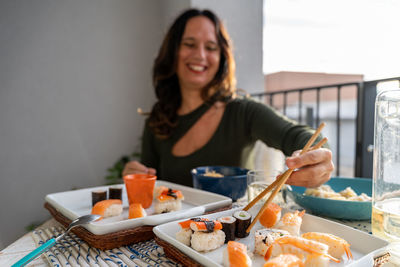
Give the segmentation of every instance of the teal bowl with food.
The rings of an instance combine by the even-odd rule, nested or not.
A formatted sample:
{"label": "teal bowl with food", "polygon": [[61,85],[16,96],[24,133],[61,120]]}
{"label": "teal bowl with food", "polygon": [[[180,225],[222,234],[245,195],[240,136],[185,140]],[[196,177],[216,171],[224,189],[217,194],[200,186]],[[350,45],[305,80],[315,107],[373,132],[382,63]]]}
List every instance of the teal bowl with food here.
{"label": "teal bowl with food", "polygon": [[[304,208],[309,212],[316,215],[320,215],[332,218],[352,220],[370,220],[372,208],[371,200],[372,192],[372,178],[357,178],[333,177],[321,187],[314,189],[308,189],[304,187],[292,186],[288,186],[286,190],[287,195],[291,197],[295,203]],[[328,191],[329,187],[332,191]]]}

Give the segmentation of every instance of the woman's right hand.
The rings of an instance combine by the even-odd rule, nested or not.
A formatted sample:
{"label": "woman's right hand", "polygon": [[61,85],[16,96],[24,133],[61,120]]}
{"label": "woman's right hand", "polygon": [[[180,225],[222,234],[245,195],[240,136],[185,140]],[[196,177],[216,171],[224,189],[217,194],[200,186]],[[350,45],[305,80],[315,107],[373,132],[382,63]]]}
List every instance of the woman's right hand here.
{"label": "woman's right hand", "polygon": [[122,173],[123,176],[131,174],[142,173],[144,173],[154,175],[156,174],[156,170],[153,168],[149,168],[137,161],[131,161],[126,164]]}

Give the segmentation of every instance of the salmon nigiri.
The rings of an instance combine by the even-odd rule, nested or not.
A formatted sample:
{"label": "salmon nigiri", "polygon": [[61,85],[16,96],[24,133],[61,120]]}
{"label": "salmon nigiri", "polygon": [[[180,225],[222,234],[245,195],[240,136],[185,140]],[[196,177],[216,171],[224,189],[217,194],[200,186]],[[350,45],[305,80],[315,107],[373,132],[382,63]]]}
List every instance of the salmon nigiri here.
{"label": "salmon nigiri", "polygon": [[141,203],[133,203],[129,205],[129,219],[139,218],[144,217],[147,215],[146,212],[142,206]]}
{"label": "salmon nigiri", "polygon": [[264,227],[269,228],[273,227],[280,219],[281,217],[281,208],[278,204],[272,203],[270,203],[265,209],[259,219],[259,221]]}
{"label": "salmon nigiri", "polygon": [[123,209],[122,206],[122,201],[118,199],[108,199],[110,200],[105,200],[97,202],[93,207],[91,213],[94,214],[100,215],[104,218],[115,216],[117,216],[121,214]]}
{"label": "salmon nigiri", "polygon": [[226,249],[224,251],[223,258],[224,266],[227,267],[246,267],[251,266],[252,263],[250,258],[247,253],[247,246],[239,242],[233,241],[228,241]]}

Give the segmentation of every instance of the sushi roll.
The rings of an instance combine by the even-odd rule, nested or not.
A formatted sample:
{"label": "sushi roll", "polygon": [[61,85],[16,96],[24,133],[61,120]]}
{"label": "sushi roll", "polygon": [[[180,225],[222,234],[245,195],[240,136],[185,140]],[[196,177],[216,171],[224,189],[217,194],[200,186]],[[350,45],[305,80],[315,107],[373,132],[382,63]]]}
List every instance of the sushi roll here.
{"label": "sushi roll", "polygon": [[250,258],[247,253],[247,249],[246,245],[243,244],[238,242],[233,241],[229,241],[226,248],[223,253],[223,263],[225,267],[248,267],[252,265],[252,262]]}
{"label": "sushi roll", "polygon": [[95,206],[96,203],[107,199],[107,191],[105,190],[95,190],[97,191],[92,191],[92,207]]}
{"label": "sushi roll", "polygon": [[180,210],[181,208],[181,202],[184,198],[184,197],[181,191],[177,190],[169,189],[171,188],[162,187],[161,189],[157,189],[156,192],[156,201],[154,207],[155,213],[158,214],[163,213]]}
{"label": "sushi roll", "polygon": [[118,187],[114,186],[116,187],[109,187],[109,199],[118,199],[122,200],[122,187]]}
{"label": "sushi roll", "polygon": [[144,209],[140,203],[133,203],[129,205],[129,219],[139,218],[147,216],[145,209]]}
{"label": "sushi roll", "polygon": [[235,239],[236,223],[236,219],[232,216],[226,216],[218,219],[218,221],[220,221],[222,225],[222,230],[225,234],[225,243],[227,243],[229,241],[234,241]]}
{"label": "sushi roll", "polygon": [[225,233],[221,230],[217,230],[212,232],[198,231],[194,232],[191,237],[191,247],[197,251],[201,252],[205,252],[210,251],[216,249],[220,247],[224,244],[225,238]]}
{"label": "sushi roll", "polygon": [[274,203],[270,203],[264,210],[259,219],[260,224],[267,228],[271,228],[272,227],[280,220],[281,216],[281,208],[278,204]]}
{"label": "sushi roll", "polygon": [[255,232],[255,246],[254,253],[264,256],[268,250],[269,246],[271,246],[275,240],[276,239],[285,235],[291,235],[288,231],[276,229],[260,229]]}
{"label": "sushi roll", "polygon": [[94,205],[92,209],[91,214],[95,214],[100,215],[104,218],[115,216],[117,216],[121,214],[123,210],[122,205],[122,200],[110,199],[109,200],[105,200],[98,202]]}
{"label": "sushi roll", "polygon": [[251,214],[246,211],[242,210],[239,211],[236,211],[233,215],[233,216],[236,220],[236,231],[235,233],[236,237],[241,238],[247,237],[250,234],[246,232],[246,230],[249,226],[251,223]]}

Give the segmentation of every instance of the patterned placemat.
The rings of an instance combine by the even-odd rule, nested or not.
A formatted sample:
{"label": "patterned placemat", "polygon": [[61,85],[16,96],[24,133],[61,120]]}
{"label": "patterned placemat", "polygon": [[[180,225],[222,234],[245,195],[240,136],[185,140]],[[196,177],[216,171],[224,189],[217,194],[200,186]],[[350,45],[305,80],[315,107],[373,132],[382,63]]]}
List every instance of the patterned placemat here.
{"label": "patterned placemat", "polygon": [[[53,247],[44,254],[50,266],[60,267],[58,266],[117,266],[121,267],[130,266],[163,266],[167,267],[172,266],[183,266],[166,257],[163,248],[153,240],[142,242],[108,250],[102,250],[91,247],[73,233],[69,233]],[[37,246],[41,245],[51,238],[53,238],[65,232],[64,228],[55,226],[43,229],[38,229],[32,232],[32,236]]]}

